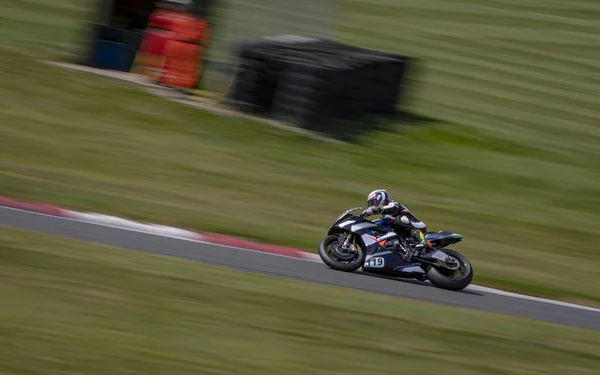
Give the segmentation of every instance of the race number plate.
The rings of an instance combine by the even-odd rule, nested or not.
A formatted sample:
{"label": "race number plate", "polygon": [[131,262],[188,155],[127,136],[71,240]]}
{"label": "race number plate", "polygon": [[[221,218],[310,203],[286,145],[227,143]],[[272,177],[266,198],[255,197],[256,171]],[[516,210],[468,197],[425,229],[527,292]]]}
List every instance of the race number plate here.
{"label": "race number plate", "polygon": [[385,259],[381,257],[370,258],[365,264],[365,267],[374,268],[383,268],[385,265]]}

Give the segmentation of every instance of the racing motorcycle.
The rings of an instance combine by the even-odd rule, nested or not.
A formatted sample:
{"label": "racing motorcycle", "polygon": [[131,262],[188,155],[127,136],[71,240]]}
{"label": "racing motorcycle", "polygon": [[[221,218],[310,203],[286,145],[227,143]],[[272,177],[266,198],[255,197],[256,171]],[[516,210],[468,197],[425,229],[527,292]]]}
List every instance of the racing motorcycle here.
{"label": "racing motorcycle", "polygon": [[473,269],[467,258],[458,252],[445,247],[461,241],[463,237],[458,234],[444,230],[436,232],[427,232],[424,238],[432,244],[431,249],[421,253],[416,250],[417,241],[398,234],[389,227],[389,219],[384,218],[372,221],[368,220],[362,216],[352,214],[362,207],[355,207],[346,211],[335,220],[328,231],[328,235],[319,243],[318,252],[324,263],[331,268],[340,271],[353,272],[362,267],[363,272],[388,276],[417,279],[423,281],[428,280],[437,287],[454,291],[463,289],[469,285],[473,278]]}

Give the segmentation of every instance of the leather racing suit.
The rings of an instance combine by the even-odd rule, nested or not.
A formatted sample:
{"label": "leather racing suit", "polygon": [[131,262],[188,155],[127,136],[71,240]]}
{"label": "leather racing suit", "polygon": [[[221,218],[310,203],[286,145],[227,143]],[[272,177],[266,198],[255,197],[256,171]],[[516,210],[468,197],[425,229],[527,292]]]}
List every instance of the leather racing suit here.
{"label": "leather racing suit", "polygon": [[382,215],[383,218],[388,220],[392,230],[406,238],[412,237],[418,242],[417,249],[419,250],[423,250],[431,246],[424,238],[424,236],[427,231],[426,224],[420,220],[406,207],[398,202],[392,200],[389,204],[379,207],[370,207],[363,211],[363,216],[370,216],[378,213]]}

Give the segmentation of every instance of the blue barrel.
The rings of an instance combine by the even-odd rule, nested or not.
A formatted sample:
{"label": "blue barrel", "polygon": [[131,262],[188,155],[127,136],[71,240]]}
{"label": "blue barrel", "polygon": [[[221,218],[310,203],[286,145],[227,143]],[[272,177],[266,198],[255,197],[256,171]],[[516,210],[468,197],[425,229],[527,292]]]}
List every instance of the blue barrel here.
{"label": "blue barrel", "polygon": [[104,40],[97,40],[96,47],[93,56],[93,66],[103,69],[108,69],[122,71],[126,71],[128,63],[128,49],[126,44]]}

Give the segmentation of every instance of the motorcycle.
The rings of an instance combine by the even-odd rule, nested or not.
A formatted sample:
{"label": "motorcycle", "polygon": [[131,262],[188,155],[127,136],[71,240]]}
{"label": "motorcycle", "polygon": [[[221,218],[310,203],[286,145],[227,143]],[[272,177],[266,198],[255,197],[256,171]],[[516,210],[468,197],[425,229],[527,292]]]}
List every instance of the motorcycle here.
{"label": "motorcycle", "polygon": [[384,218],[373,221],[368,220],[360,215],[354,215],[352,212],[363,208],[355,207],[346,211],[335,220],[328,231],[328,235],[319,243],[318,252],[324,263],[332,269],[347,272],[353,272],[362,267],[363,272],[388,276],[417,279],[423,281],[427,280],[439,288],[456,291],[466,288],[471,282],[473,278],[473,268],[467,258],[458,252],[445,247],[461,241],[463,237],[459,234],[444,230],[436,232],[427,232],[424,238],[432,244],[431,250],[420,253],[414,248],[418,241],[398,234],[391,229]]}

